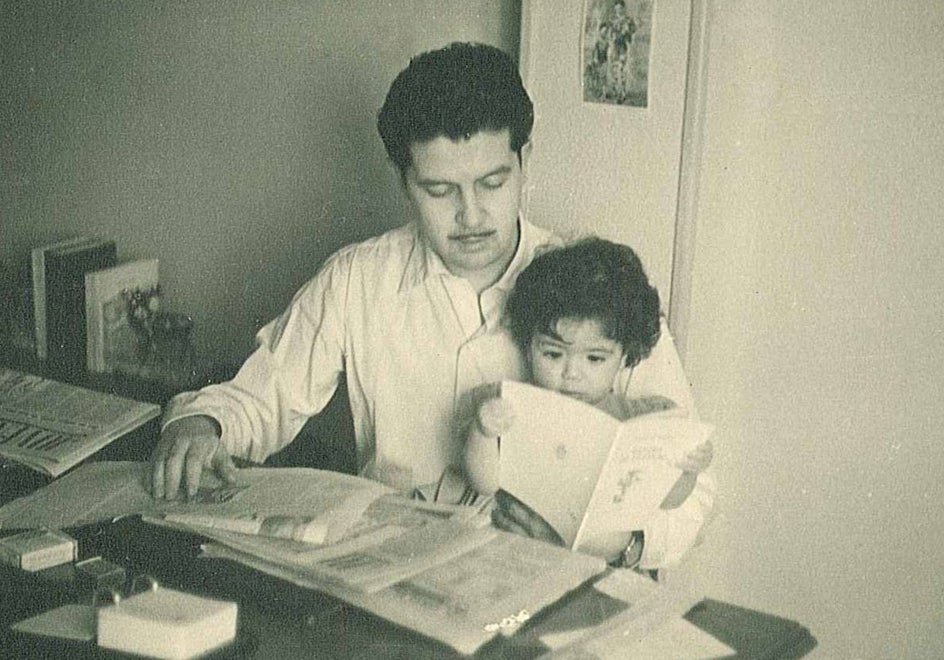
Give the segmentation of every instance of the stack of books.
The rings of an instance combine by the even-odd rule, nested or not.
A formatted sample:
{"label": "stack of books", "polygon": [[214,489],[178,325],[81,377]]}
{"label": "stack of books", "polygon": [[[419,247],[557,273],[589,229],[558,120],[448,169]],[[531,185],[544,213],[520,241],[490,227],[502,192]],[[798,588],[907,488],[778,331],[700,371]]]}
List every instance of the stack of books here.
{"label": "stack of books", "polygon": [[36,356],[47,363],[52,375],[70,377],[87,370],[94,373],[119,371],[123,365],[134,373],[147,347],[146,325],[153,320],[159,301],[159,263],[157,259],[143,259],[118,263],[115,241],[102,237],[81,236],[33,248],[31,252],[32,299]]}
{"label": "stack of books", "polygon": [[85,364],[85,273],[114,266],[118,260],[115,241],[93,237],[79,237],[32,249],[31,254],[36,354],[39,358],[45,360],[57,374],[74,375],[83,371]]}

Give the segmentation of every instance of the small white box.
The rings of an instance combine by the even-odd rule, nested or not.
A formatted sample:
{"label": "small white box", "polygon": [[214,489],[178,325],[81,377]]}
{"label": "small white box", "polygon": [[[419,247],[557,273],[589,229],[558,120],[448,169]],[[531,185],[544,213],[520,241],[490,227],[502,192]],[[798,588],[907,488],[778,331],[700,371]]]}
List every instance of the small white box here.
{"label": "small white box", "polygon": [[61,532],[47,529],[33,529],[10,536],[0,538],[0,561],[28,571],[35,571],[74,561],[77,556],[78,545],[75,539]]}
{"label": "small white box", "polygon": [[165,588],[157,589],[137,594],[119,602],[99,609],[97,629],[98,646],[149,657],[175,660],[198,657],[225,645],[235,639],[237,622],[237,603],[215,600]]}

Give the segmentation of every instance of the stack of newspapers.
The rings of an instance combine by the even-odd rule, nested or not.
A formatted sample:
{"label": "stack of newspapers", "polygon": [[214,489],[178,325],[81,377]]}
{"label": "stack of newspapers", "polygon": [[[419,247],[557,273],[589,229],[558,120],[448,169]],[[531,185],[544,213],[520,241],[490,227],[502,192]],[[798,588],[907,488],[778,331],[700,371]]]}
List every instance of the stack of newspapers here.
{"label": "stack of newspapers", "polygon": [[345,474],[306,468],[247,468],[239,471],[238,484],[209,483],[190,501],[160,501],[152,499],[145,487],[148,465],[129,462],[95,462],[84,465],[30,495],[0,507],[0,529],[71,526],[140,513],[146,522],[200,534],[211,541],[204,546],[207,555],[234,561],[301,586],[321,591],[469,654],[496,636],[513,634],[534,615],[606,569],[604,560],[492,528],[488,516],[472,507],[433,504],[412,500],[377,482]]}

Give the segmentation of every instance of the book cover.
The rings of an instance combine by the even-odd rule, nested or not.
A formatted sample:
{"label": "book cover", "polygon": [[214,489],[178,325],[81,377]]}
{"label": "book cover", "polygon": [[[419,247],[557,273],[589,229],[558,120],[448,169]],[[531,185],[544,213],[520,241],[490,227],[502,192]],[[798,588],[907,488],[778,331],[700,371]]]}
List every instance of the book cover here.
{"label": "book cover", "polygon": [[91,390],[41,377],[25,374],[0,367],[0,456],[15,461],[53,477],[60,475],[111,442],[159,415],[160,407],[154,404],[140,402],[110,394]]}
{"label": "book cover", "polygon": [[47,359],[56,373],[73,374],[84,371],[86,360],[85,281],[85,273],[116,265],[117,255],[115,242],[110,240],[94,240],[89,242],[48,251],[45,256],[45,274]]}
{"label": "book cover", "polygon": [[159,259],[140,259],[105,269],[85,273],[86,347],[86,365],[90,372],[113,372],[119,364],[137,364],[139,339],[129,322],[127,292],[156,290],[159,285]]}
{"label": "book cover", "polygon": [[35,350],[37,357],[43,359],[47,357],[46,299],[45,257],[47,252],[95,240],[87,236],[79,236],[31,249],[31,259],[33,316],[35,327]]}
{"label": "book cover", "polygon": [[501,384],[501,396],[510,400],[514,410],[514,423],[502,436],[499,460],[499,486],[539,514],[555,529],[567,546],[576,549],[591,545],[595,535],[614,531],[642,529],[682,474],[674,464],[708,438],[714,428],[710,425],[672,412],[653,413],[622,421],[591,405],[561,394],[526,384],[508,381]]}

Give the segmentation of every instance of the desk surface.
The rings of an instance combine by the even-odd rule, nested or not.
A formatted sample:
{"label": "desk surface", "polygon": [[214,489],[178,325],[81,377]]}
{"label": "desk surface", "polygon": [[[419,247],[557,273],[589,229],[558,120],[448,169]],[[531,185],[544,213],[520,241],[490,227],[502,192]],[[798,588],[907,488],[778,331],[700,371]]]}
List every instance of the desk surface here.
{"label": "desk surface", "polygon": [[[147,525],[134,518],[69,530],[80,542],[80,559],[100,555],[126,568],[129,574],[146,574],[173,588],[238,602],[240,609],[237,645],[214,656],[248,658],[361,658],[375,660],[390,658],[419,659],[459,657],[452,649],[320,593],[305,589],[230,562],[199,557],[200,537]],[[81,657],[117,657],[90,644],[60,642],[41,637],[11,632],[10,624],[63,604],[91,600],[77,585],[71,565],[31,574],[0,565],[0,657],[20,658]],[[809,631],[796,622],[707,598],[685,614],[685,619],[737,651],[736,658],[800,658],[817,645]],[[564,608],[608,614],[597,598],[589,608],[583,600],[592,589],[588,588],[571,594],[537,616],[511,638],[499,638],[480,649],[476,658],[533,658],[548,650],[536,637],[543,622]],[[96,455],[95,460],[142,460],[153,442],[157,427],[152,424],[114,442]],[[0,505],[48,483],[48,478],[14,464],[0,464]],[[128,383],[79,383],[132,397],[142,392],[128,391]]]}
{"label": "desk surface", "polygon": [[[126,567],[130,575],[146,574],[171,587],[240,603],[238,644],[213,657],[266,658],[385,658],[424,659],[461,657],[448,647],[317,592],[304,589],[230,562],[199,557],[200,537],[148,525],[134,518],[69,530],[80,541],[80,557],[100,555]],[[5,587],[0,609],[0,657],[111,657],[90,644],[62,642],[10,631],[10,624],[64,603],[90,601],[76,581],[70,564],[34,574],[0,566],[0,581]],[[807,629],[795,622],[706,598],[685,615],[685,619],[738,651],[736,658],[800,658],[817,645]],[[580,601],[587,597],[579,590],[537,617],[512,638],[494,640],[479,650],[477,658],[533,658],[548,650],[536,636],[546,618],[562,608],[607,613],[596,600],[592,609]]]}

